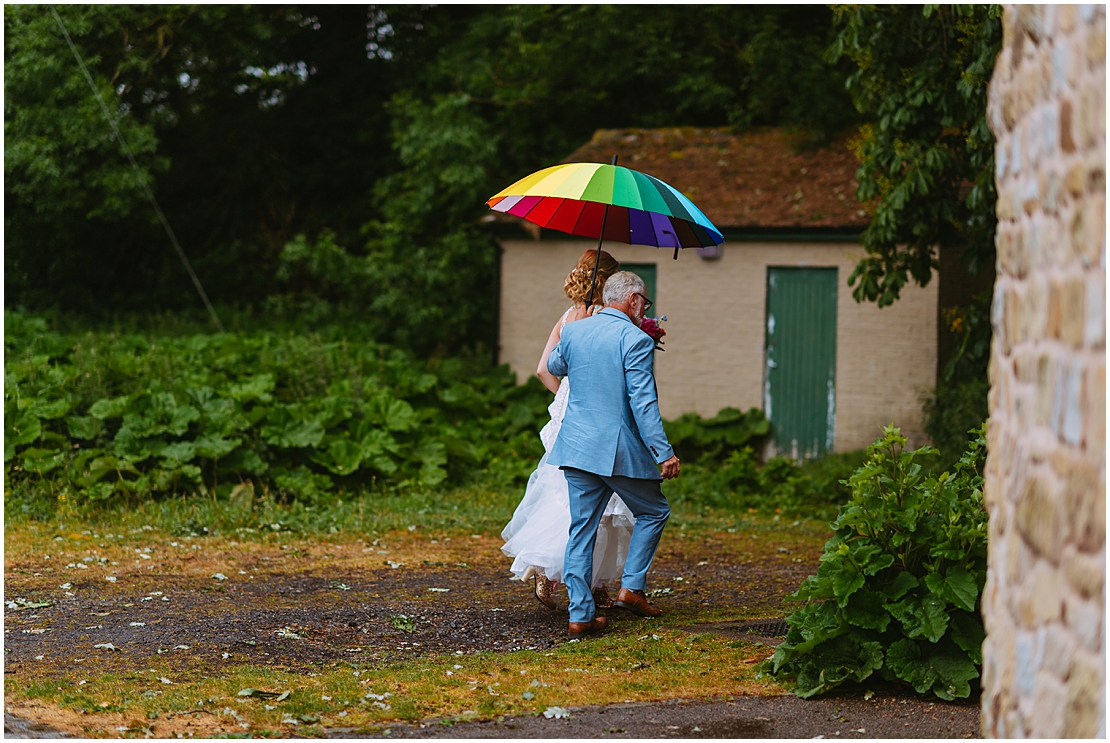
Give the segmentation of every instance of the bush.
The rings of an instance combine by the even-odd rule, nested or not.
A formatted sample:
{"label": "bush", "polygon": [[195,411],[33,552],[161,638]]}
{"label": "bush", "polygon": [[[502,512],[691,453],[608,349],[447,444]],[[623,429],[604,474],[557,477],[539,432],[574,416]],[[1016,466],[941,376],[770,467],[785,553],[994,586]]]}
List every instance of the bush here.
{"label": "bush", "polygon": [[664,423],[665,432],[677,456],[685,462],[703,464],[718,463],[726,459],[729,455],[746,447],[750,449],[760,448],[770,429],[770,424],[760,409],[752,408],[745,413],[735,408],[727,407],[720,410],[715,417],[707,419],[702,418],[696,413],[689,413]]}
{"label": "bush", "polygon": [[735,408],[723,408],[714,418],[704,419],[693,412],[664,423],[668,438],[683,463],[682,476],[664,485],[668,497],[675,502],[688,502],[722,508],[789,511],[831,517],[833,508],[847,500],[850,491],[842,484],[863,461],[863,452],[831,454],[799,464],[787,457],[778,457],[761,464],[757,453],[770,433],[770,424],[761,410],[753,408],[743,413]]}
{"label": "bush", "polygon": [[432,486],[448,480],[458,484],[480,474],[495,481],[521,482],[543,451],[536,434],[550,397],[536,379],[519,388],[506,367],[495,368],[469,357],[420,362],[407,353],[382,344],[273,333],[195,335],[178,337],[103,334],[63,335],[51,332],[42,318],[5,313],[5,471],[9,486],[31,484],[81,503],[140,499],[184,491],[229,498],[240,487],[272,489],[282,498],[312,501],[331,491]]}
{"label": "bush", "polygon": [[868,450],[866,461],[848,481],[853,494],[832,525],[836,534],[826,543],[817,574],[806,579],[794,596],[809,603],[788,617],[789,633],[765,667],[773,675],[792,679],[795,692],[802,698],[824,693],[847,681],[862,682],[876,672],[884,679],[909,683],[920,693],[931,692],[945,700],[970,696],[970,682],[978,678],[984,634],[979,605],[986,574],[987,517],[983,504],[981,466],[985,444],[980,428],[952,472],[928,477],[918,459],[939,453],[930,446],[906,452],[900,430],[890,425]]}

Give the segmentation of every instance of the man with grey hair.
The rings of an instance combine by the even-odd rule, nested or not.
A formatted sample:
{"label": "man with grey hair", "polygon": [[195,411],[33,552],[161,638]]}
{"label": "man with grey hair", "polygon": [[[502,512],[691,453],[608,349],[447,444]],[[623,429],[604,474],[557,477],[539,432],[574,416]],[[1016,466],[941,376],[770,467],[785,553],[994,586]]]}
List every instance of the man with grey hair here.
{"label": "man with grey hair", "polygon": [[678,476],[680,465],[662,427],[653,370],[654,341],[639,328],[650,303],[641,277],[624,271],[613,274],[606,282],[603,297],[606,306],[594,316],[565,326],[560,341],[548,357],[547,368],[554,376],[570,378],[570,392],[561,429],[549,456],[549,462],[563,470],[568,483],[571,521],[564,563],[564,581],[569,595],[569,635],[572,639],[591,635],[606,628],[606,617],[598,617],[590,589],[598,524],[611,494],[616,492],[636,517],[621,584],[614,606],[651,618],[662,613],[645,599],[646,576],[670,511],[660,481]]}

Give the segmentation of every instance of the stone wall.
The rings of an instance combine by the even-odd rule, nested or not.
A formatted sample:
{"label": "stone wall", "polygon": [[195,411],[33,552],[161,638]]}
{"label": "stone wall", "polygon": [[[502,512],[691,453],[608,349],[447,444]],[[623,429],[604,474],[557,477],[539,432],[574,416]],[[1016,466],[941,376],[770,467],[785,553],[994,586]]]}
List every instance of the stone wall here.
{"label": "stone wall", "polygon": [[990,527],[987,583],[982,605],[987,631],[984,653],[982,710],[984,735],[996,737],[1105,737],[1105,177],[1105,6],[1023,6],[1005,6],[1003,49],[996,65],[989,96],[989,122],[996,136],[996,175],[998,190],[997,278],[993,300],[990,411],[985,491]]}

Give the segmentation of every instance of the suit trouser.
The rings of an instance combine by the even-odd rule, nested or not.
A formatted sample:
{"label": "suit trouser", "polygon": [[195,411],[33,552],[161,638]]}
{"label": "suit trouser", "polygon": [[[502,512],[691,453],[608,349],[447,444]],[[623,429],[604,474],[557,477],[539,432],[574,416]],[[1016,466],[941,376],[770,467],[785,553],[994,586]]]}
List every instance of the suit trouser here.
{"label": "suit trouser", "polygon": [[600,519],[612,493],[616,492],[636,518],[621,583],[623,589],[642,590],[646,585],[646,574],[654,557],[663,530],[670,514],[669,506],[661,490],[660,481],[619,476],[604,476],[568,467],[563,469],[568,483],[571,522],[564,562],[564,579],[569,599],[569,621],[574,622],[589,622],[595,617],[596,609],[590,589],[592,579],[593,557]]}

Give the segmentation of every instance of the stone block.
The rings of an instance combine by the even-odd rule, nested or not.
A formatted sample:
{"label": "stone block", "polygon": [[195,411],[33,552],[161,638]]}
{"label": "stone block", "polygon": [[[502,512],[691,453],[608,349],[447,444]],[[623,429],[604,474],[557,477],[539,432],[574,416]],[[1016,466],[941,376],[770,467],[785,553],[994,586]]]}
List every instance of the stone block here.
{"label": "stone block", "polygon": [[[1067,519],[1066,528],[1070,539],[1080,551],[1092,553],[1102,550],[1105,543],[1105,479],[1098,466],[1083,458],[1072,457],[1066,471],[1057,470],[1065,480],[1063,491],[1063,503]],[[1098,412],[1098,417],[1103,417],[1102,408]]]}
{"label": "stone block", "polygon": [[1034,633],[1018,630],[1015,634],[1015,684],[1012,688],[1017,691],[1019,696],[1032,697],[1036,689],[1036,676],[1043,659],[1043,647],[1039,647]]}
{"label": "stone block", "polygon": [[1037,379],[1037,370],[1040,357],[1034,353],[1031,349],[1024,348],[1015,351],[1012,357],[1014,376],[1017,382],[1024,384],[1035,384]]}
{"label": "stone block", "polygon": [[1084,387],[1085,406],[1096,414],[1087,416],[1084,434],[1084,448],[1090,458],[1095,462],[1102,464],[1105,460],[1105,416],[1097,413],[1106,409],[1105,392],[1105,362],[1104,358],[1087,369]]}
{"label": "stone block", "polygon": [[1068,4],[1056,6],[1055,11],[1054,27],[1060,32],[1064,34],[1069,34],[1075,28],[1077,12],[1076,6]]}
{"label": "stone block", "polygon": [[1093,27],[1088,31],[1087,35],[1085,52],[1087,61],[1090,66],[1094,68],[1105,62],[1105,48],[1106,44],[1104,27]]}
{"label": "stone block", "polygon": [[[1015,83],[1013,87],[1016,92],[1016,108],[1015,112],[1017,124],[1015,134],[1022,129],[1027,128],[1022,125],[1022,121],[1033,108],[1037,97],[1037,71],[1034,63],[1027,59],[1022,61],[1015,77]],[[1035,165],[1033,157],[1022,161],[1021,165],[1023,169],[1028,165]]]}
{"label": "stone block", "polygon": [[1066,443],[1076,446],[1080,445],[1082,439],[1083,423],[1086,412],[1082,405],[1083,394],[1082,390],[1085,365],[1083,359],[1073,357],[1067,365],[1067,375],[1063,382],[1062,405],[1059,422],[1059,434]]}
{"label": "stone block", "polygon": [[999,109],[1001,121],[1001,127],[997,128],[993,127],[994,133],[999,137],[1011,131],[1016,121],[1016,107],[1017,103],[1015,94],[1012,87],[1007,87],[1001,94],[1001,104]]}
{"label": "stone block", "polygon": [[1096,194],[1104,198],[1105,192],[1105,154],[1101,151],[1094,151],[1088,154],[1087,191],[1093,194]]}
{"label": "stone block", "polygon": [[[1041,205],[1041,194],[1036,173],[1027,173],[1026,177],[1021,180],[1021,193],[1020,195],[1022,208],[1026,215],[1031,215],[1038,211]],[[1033,147],[1029,149],[1033,149],[1032,156],[1036,158],[1036,151]],[[1030,239],[1035,237],[1037,233],[1034,232],[1029,235]],[[1035,167],[1036,163],[1035,158],[1031,165]]]}
{"label": "stone block", "polygon": [[1059,549],[1061,520],[1058,508],[1057,486],[1051,477],[1039,472],[1030,474],[1024,483],[1017,502],[1015,516],[1018,529],[1032,549],[1040,556],[1049,560],[1055,561]]}
{"label": "stone block", "polygon": [[1101,257],[1104,250],[1105,210],[1105,195],[1093,195],[1076,202],[1069,230],[1072,248],[1084,266],[1091,266],[1101,262]]}
{"label": "stone block", "polygon": [[1070,629],[1080,648],[1080,655],[1099,654],[1102,648],[1102,634],[1104,609],[1101,601],[1087,601],[1069,593],[1065,596],[1064,607],[1064,618],[1066,626]]}
{"label": "stone block", "polygon": [[1073,132],[1073,107],[1071,101],[1065,100],[1060,103],[1060,147],[1063,152],[1068,153],[1074,152],[1076,148]]}
{"label": "stone block", "polygon": [[1034,419],[1037,424],[1043,426],[1049,425],[1052,411],[1052,405],[1057,375],[1056,365],[1052,357],[1047,353],[1042,353],[1037,357],[1036,373]]}
{"label": "stone block", "polygon": [[1105,680],[1102,665],[1096,658],[1077,657],[1067,684],[1067,693],[1063,716],[1064,722],[1061,737],[1074,738],[1094,738],[1099,731]]}
{"label": "stone block", "polygon": [[1083,336],[1083,342],[1086,347],[1094,349],[1104,349],[1105,325],[1105,277],[1100,273],[1094,273],[1087,276],[1085,290],[1086,303]]}
{"label": "stone block", "polygon": [[1057,339],[1061,338],[1064,319],[1063,314],[1065,307],[1063,299],[1063,286],[1059,277],[1053,276],[1048,281],[1046,326],[1044,331],[1048,337]]}
{"label": "stone block", "polygon": [[997,268],[998,272],[1003,272],[1015,275],[1020,275],[1015,256],[1015,243],[1020,233],[1010,224],[1006,222],[999,222],[996,234]]}
{"label": "stone block", "polygon": [[1060,682],[1066,682],[1070,675],[1074,656],[1077,650],[1076,643],[1068,631],[1059,623],[1055,623],[1043,629],[1045,653],[1044,658],[1044,669],[1052,673]]}
{"label": "stone block", "polygon": [[1038,176],[1038,190],[1040,194],[1040,203],[1043,210],[1049,214],[1054,214],[1060,207],[1063,195],[1063,185],[1061,177],[1052,169],[1042,169]]}
{"label": "stone block", "polygon": [[[1008,191],[999,194],[996,206],[998,219],[1002,221],[1009,221],[1013,220],[1017,217],[1018,211],[1015,204],[1014,196]],[[1012,167],[1016,167],[1016,163],[1012,163]]]}
{"label": "stone block", "polygon": [[1061,426],[1064,416],[1067,394],[1067,383],[1068,363],[1062,359],[1055,359],[1057,365],[1056,376],[1057,383],[1053,387],[1052,409],[1049,421],[1052,433],[1057,437],[1061,436]]}
{"label": "stone block", "polygon": [[1071,276],[1061,282],[1059,338],[1077,349],[1082,347],[1084,339],[1084,331],[1086,320],[1086,288],[1084,280],[1077,276]]}
{"label": "stone block", "polygon": [[1033,713],[1028,723],[1029,737],[1055,739],[1061,736],[1064,726],[1064,718],[1059,712],[1066,704],[1068,689],[1066,685],[1051,674],[1041,671],[1036,677],[1036,689],[1033,700]]}
{"label": "stone block", "polygon": [[[1042,101],[1047,99],[1050,94],[1052,87],[1052,61],[1050,55],[1045,53],[1037,54],[1036,63],[1036,101]],[[1048,154],[1049,150],[1042,150],[1043,154]]]}
{"label": "stone block", "polygon": [[1090,86],[1084,86],[1079,93],[1079,106],[1078,129],[1079,141],[1084,149],[1098,147],[1104,134],[1104,106],[1102,92]]}
{"label": "stone block", "polygon": [[1104,553],[1088,554],[1077,551],[1074,546],[1068,545],[1062,554],[1061,565],[1063,574],[1068,584],[1082,599],[1102,600],[1105,578],[1105,560]]}
{"label": "stone block", "polygon": [[1034,44],[1038,44],[1045,36],[1044,19],[1044,9],[1042,5],[1024,4],[1016,6],[1016,30],[1024,32]]}
{"label": "stone block", "polygon": [[1021,318],[1023,325],[1019,339],[1015,343],[1043,337],[1048,320],[1049,298],[1048,284],[1042,273],[1033,273],[1025,283],[1024,303],[1022,309]]}
{"label": "stone block", "polygon": [[1021,586],[1018,603],[1018,618],[1022,627],[1030,629],[1059,620],[1062,614],[1061,605],[1060,585],[1055,568],[1043,560],[1037,560],[1031,574],[1026,577]]}
{"label": "stone block", "polygon": [[[1007,593],[1016,598],[1011,607],[1013,615],[1017,616],[1017,606],[1016,597],[1023,577],[1032,573],[1037,560],[1037,555],[1024,539],[1018,538],[1011,538],[1006,540],[1004,547],[1006,551],[1006,565],[1009,572],[1006,577]],[[1015,507],[1011,512],[1015,521],[1017,520],[1017,510]]]}
{"label": "stone block", "polygon": [[1085,164],[1081,161],[1075,161],[1068,168],[1065,178],[1065,184],[1069,192],[1073,197],[1081,195],[1086,190],[1087,180],[1087,169]]}

